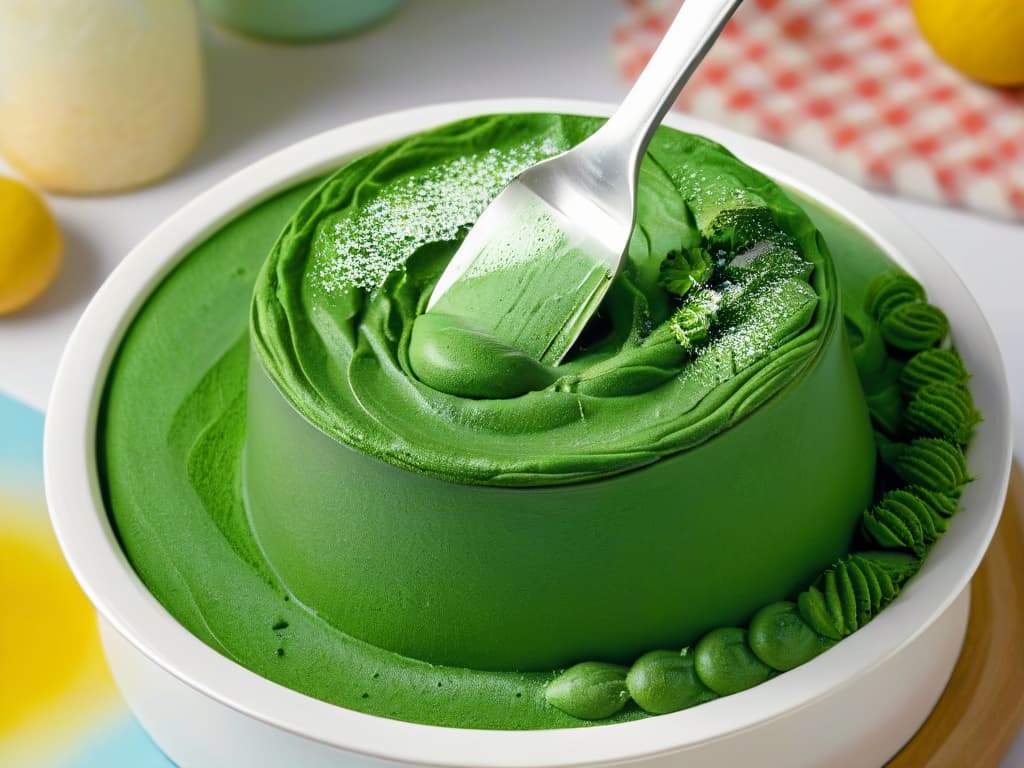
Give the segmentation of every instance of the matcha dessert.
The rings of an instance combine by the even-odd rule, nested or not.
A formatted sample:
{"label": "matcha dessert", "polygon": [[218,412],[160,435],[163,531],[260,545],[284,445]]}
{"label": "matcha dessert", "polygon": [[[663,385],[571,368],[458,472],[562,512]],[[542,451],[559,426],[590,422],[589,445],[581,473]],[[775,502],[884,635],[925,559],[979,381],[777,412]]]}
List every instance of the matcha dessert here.
{"label": "matcha dessert", "polygon": [[[147,587],[175,618],[213,649],[268,679],[344,708],[415,722],[469,728],[554,728],[617,722],[672,712],[750,688],[813,658],[867,622],[893,600],[949,523],[968,475],[963,452],[977,420],[963,363],[949,342],[948,321],[913,278],[894,267],[871,240],[827,210],[795,197],[709,140],[662,127],[642,163],[636,224],[627,263],[580,340],[559,365],[545,364],[476,330],[469,316],[424,311],[433,286],[479,212],[520,169],[580,142],[600,124],[598,118],[529,114],[481,116],[417,134],[348,162],[332,174],[278,194],[233,219],[183,258],[140,308],[111,367],[97,433],[105,501],[127,556]],[[467,307],[501,287],[492,277]],[[536,247],[557,255],[559,245],[537,236]]]}

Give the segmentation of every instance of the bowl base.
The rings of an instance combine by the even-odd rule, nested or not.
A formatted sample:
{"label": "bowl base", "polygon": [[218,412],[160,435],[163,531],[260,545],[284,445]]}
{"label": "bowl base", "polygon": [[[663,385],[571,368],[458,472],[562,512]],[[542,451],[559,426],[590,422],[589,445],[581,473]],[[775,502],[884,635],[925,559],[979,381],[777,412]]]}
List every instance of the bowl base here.
{"label": "bowl base", "polygon": [[[638,759],[633,765],[657,768],[677,765],[682,757],[690,768],[708,768],[743,764],[754,753],[763,764],[800,767],[877,768],[898,752],[927,719],[953,673],[967,629],[970,603],[969,586],[944,613],[913,641],[858,678],[851,680],[814,702],[757,727],[739,731],[719,739],[693,745],[685,750]],[[308,768],[359,768],[395,766],[399,764],[336,748],[281,729],[270,727],[195,690],[145,656],[102,618],[99,633],[116,682],[131,708],[151,737],[174,762],[184,767],[216,765],[225,768],[274,768],[281,765],[301,765]]]}

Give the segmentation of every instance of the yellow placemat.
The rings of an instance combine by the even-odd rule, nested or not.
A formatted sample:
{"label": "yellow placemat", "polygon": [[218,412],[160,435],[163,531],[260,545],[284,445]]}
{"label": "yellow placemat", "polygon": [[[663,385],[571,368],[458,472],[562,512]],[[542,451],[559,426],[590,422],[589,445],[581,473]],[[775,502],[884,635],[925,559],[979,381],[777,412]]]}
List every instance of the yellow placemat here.
{"label": "yellow placemat", "polygon": [[163,768],[171,765],[131,717],[111,678],[100,647],[94,610],[79,588],[62,557],[47,517],[42,481],[42,414],[0,395],[0,594],[5,595],[0,621],[0,765],[27,768]]}

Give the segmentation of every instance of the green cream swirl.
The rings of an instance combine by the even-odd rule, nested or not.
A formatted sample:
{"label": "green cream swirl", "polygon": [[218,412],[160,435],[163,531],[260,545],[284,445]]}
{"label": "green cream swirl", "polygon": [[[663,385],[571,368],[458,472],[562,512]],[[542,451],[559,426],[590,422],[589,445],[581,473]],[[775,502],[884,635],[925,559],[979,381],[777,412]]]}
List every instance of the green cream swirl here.
{"label": "green cream swirl", "polygon": [[926,386],[939,383],[959,387],[966,387],[969,377],[961,357],[954,349],[929,349],[918,353],[908,360],[899,375],[899,383],[904,392],[911,396]]}
{"label": "green cream swirl", "polygon": [[897,595],[902,584],[919,569],[921,559],[907,554],[879,551],[853,553],[839,560],[821,575],[815,583],[798,596],[797,603],[800,614],[810,627],[821,636],[830,640],[841,640],[869,621]]}
{"label": "green cream swirl", "polygon": [[863,521],[865,530],[870,537],[882,546],[909,549],[919,556],[923,555],[929,545],[935,542],[947,528],[946,518],[941,507],[935,503],[935,498],[925,493],[917,493],[910,489],[897,489],[887,492],[877,504],[864,513]]}
{"label": "green cream swirl", "polygon": [[930,490],[958,497],[962,488],[970,479],[963,451],[957,444],[942,438],[917,438],[905,444],[882,445],[880,451],[882,460],[900,477],[909,484],[920,486]]}
{"label": "green cream swirl", "polygon": [[786,671],[807,662],[831,646],[831,641],[814,630],[801,614],[797,605],[789,601],[782,601],[767,606],[754,615],[749,625],[749,640],[752,651],[766,664],[779,671]]}
{"label": "green cream swirl", "polygon": [[922,386],[915,392],[906,407],[905,420],[910,429],[917,435],[950,438],[964,445],[970,440],[975,426],[981,418],[975,407],[969,391],[962,386],[937,382]]}
{"label": "green cream swirl", "polygon": [[[641,170],[636,227],[625,266],[577,348],[556,369],[539,365],[512,350],[497,349],[462,319],[433,318],[430,329],[418,322],[434,283],[476,215],[512,175],[528,164],[578,143],[601,124],[598,119],[550,115],[504,115],[470,119],[411,137],[351,162],[331,177],[297,212],[275,246],[258,279],[252,307],[252,339],[257,354],[276,385],[309,421],[340,441],[401,467],[461,483],[512,486],[553,485],[597,478],[636,468],[699,444],[726,429],[794,380],[813,358],[836,309],[834,272],[811,220],[774,183],[710,141],[664,128],[657,132]],[[669,253],[682,254],[697,267],[711,258],[714,268],[708,284],[681,300],[665,290],[662,264]],[[680,304],[695,311],[671,325]],[[414,373],[429,370],[430,387]]]}
{"label": "green cream swirl", "polygon": [[869,287],[865,294],[864,303],[865,310],[874,320],[881,320],[893,311],[898,306],[923,302],[926,296],[923,287],[913,278],[901,271],[892,270],[878,277]]}
{"label": "green cream swirl", "polygon": [[937,307],[927,304],[904,303],[899,305],[882,318],[880,328],[883,337],[890,346],[900,350],[915,351],[927,349],[939,343],[949,333],[949,323],[944,313]]}

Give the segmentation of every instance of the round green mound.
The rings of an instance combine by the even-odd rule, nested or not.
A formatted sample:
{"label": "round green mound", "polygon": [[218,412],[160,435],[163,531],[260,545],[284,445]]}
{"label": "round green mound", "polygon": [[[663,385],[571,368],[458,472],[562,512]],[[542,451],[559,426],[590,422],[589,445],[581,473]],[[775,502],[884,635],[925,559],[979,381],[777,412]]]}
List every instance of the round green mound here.
{"label": "round green mound", "polygon": [[[271,253],[255,287],[252,322],[254,347],[276,385],[308,420],[334,438],[395,465],[455,482],[507,486],[546,486],[597,478],[639,467],[699,444],[730,427],[796,378],[823,344],[837,305],[834,271],[811,221],[773,182],[706,139],[666,129],[657,132],[641,170],[636,229],[625,266],[584,339],[547,381],[519,397],[466,398],[448,394],[421,383],[410,366],[410,336],[435,282],[482,206],[517,172],[531,163],[576,144],[601,124],[598,119],[552,115],[501,115],[470,119],[420,134],[353,161],[330,178],[296,213]],[[704,258],[709,280],[691,292],[688,265]],[[669,254],[676,258],[674,268],[662,269]],[[494,385],[514,377],[510,368]],[[703,329],[700,345],[689,343]]]}
{"label": "round green mound", "polygon": [[[126,334],[110,372],[98,426],[100,474],[106,502],[125,553],[150,591],[185,627],[216,651],[270,680],[345,708],[417,722],[471,728],[555,728],[627,720],[695,704],[743,689],[805,661],[862,625],[885,605],[945,528],[966,475],[961,446],[975,420],[960,359],[940,343],[944,320],[905,279],[874,279],[892,267],[883,254],[854,228],[810,204],[799,207],[767,180],[709,142],[673,132],[660,133],[643,177],[668,203],[643,202],[629,268],[610,296],[594,331],[567,363],[565,378],[521,397],[487,401],[452,398],[425,387],[411,374],[407,354],[411,322],[461,235],[462,222],[442,232],[380,231],[351,220],[432,153],[498,157],[502,170],[480,187],[493,195],[495,180],[586,135],[597,124],[582,118],[532,117],[464,122],[425,140],[371,154],[334,176],[280,194],[229,223],[190,253],[152,293]],[[879,502],[863,514],[862,544],[895,552],[853,554],[762,602],[778,601],[732,626],[677,640],[676,649],[644,653],[631,668],[581,658],[581,669],[527,673],[472,670],[411,659],[360,641],[302,605],[281,583],[254,539],[243,497],[243,466],[251,370],[264,370],[317,429],[382,461],[434,481],[456,478],[472,487],[502,485],[577,488],[580,480],[636,475],[627,471],[700,445],[763,407],[801,373],[822,343],[822,321],[839,309],[840,292],[849,339],[880,440]],[[697,270],[709,243],[728,253],[743,252],[750,231],[772,234],[772,247],[751,252],[743,264],[718,263],[703,287],[722,293],[738,282],[751,300],[765,283],[792,293],[776,326],[760,335],[759,354],[738,360],[726,331],[746,326],[740,308],[709,318],[677,270],[664,274],[664,255]],[[581,399],[606,421],[603,444],[578,425]],[[562,451],[522,409],[524,402],[553,423]],[[346,243],[365,253],[405,255],[354,263]],[[664,421],[656,434],[621,402]],[[755,261],[764,256],[778,269],[768,281],[757,276]],[[835,261],[837,281],[814,225],[822,229]],[[481,433],[452,452],[452,433]],[[691,152],[693,165],[663,159]],[[250,360],[250,313],[258,359]],[[444,428],[428,435],[428,419],[441,419]],[[371,249],[369,238],[389,240],[386,250]],[[692,391],[687,397],[673,391],[684,379]],[[664,412],[652,404],[667,395]]]}

